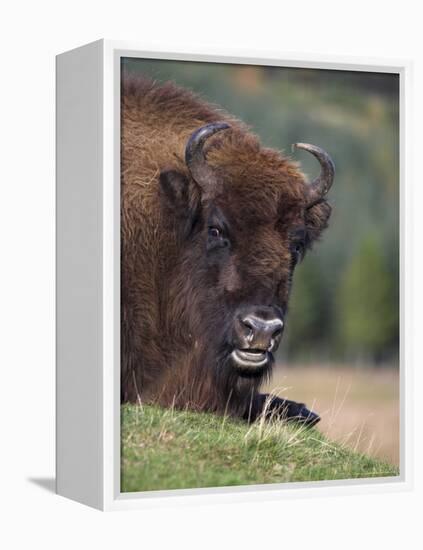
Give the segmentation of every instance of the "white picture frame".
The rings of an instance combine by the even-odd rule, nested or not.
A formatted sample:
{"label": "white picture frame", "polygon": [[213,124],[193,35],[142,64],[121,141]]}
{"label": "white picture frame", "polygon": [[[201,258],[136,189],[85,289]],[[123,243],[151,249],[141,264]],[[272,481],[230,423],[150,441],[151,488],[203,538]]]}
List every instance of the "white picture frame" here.
{"label": "white picture frame", "polygon": [[[412,222],[410,218],[412,193],[409,171],[411,166],[409,141],[411,63],[407,61],[299,55],[270,52],[264,58],[255,56],[254,52],[218,51],[174,52],[155,50],[131,43],[100,40],[57,56],[57,173],[57,399],[56,478],[58,494],[102,510],[115,510],[185,503],[256,500],[394,491],[411,489],[413,476],[412,451],[412,402],[411,311],[411,255],[408,248]],[[120,63],[122,57],[249,64],[341,70],[398,73],[400,78],[400,286],[401,290],[400,379],[400,426],[401,434],[400,473],[399,477],[246,486],[133,493],[121,493],[120,488],[120,220]]]}

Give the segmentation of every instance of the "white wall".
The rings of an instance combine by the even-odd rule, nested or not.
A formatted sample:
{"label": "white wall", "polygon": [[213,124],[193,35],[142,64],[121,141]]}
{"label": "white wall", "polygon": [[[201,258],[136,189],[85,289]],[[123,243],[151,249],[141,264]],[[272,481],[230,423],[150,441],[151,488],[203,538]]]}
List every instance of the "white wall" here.
{"label": "white wall", "polygon": [[[423,147],[421,133],[423,86],[422,30],[416,2],[406,1],[393,3],[356,0],[347,4],[338,0],[237,2],[159,1],[146,2],[122,0],[112,3],[85,0],[24,2],[18,0],[2,7],[1,24],[1,131],[0,194],[1,276],[0,415],[2,427],[0,545],[4,548],[130,548],[256,548],[260,545],[277,549],[290,545],[313,548],[394,548],[408,543],[413,550],[421,545],[422,473],[422,407],[416,408],[416,430],[420,438],[416,443],[416,490],[411,493],[261,503],[103,514],[56,496],[29,480],[35,478],[52,478],[54,470],[54,56],[58,53],[101,37],[121,39],[178,48],[210,45],[253,49],[265,56],[266,50],[409,58],[415,60],[415,157]],[[415,178],[415,281],[422,280],[421,250],[422,216],[417,217],[417,209],[422,200],[422,182]],[[416,396],[422,387],[423,360],[416,347],[422,330],[420,318],[422,292],[416,285],[415,324],[415,378]]]}

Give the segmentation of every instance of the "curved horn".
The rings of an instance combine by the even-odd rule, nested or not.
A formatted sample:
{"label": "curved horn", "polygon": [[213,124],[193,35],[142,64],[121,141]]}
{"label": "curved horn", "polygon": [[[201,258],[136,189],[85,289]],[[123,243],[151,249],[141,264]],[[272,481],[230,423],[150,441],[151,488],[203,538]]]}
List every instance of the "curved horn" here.
{"label": "curved horn", "polygon": [[317,158],[321,166],[321,174],[311,182],[309,186],[309,202],[306,208],[310,208],[320,201],[327,193],[332,186],[335,174],[335,166],[330,156],[322,149],[314,145],[303,143],[295,143],[292,147],[293,149],[302,149],[308,151]]}
{"label": "curved horn", "polygon": [[231,127],[227,122],[215,122],[206,125],[198,129],[192,133],[187,143],[185,151],[185,160],[188,167],[193,178],[200,187],[209,195],[216,184],[216,178],[213,169],[207,163],[204,153],[203,148],[207,140],[216,133]]}

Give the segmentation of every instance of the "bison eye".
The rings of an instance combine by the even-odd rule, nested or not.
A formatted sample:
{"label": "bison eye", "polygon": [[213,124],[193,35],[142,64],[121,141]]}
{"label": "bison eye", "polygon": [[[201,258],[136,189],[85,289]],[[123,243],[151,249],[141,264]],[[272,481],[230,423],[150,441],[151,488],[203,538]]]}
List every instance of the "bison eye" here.
{"label": "bison eye", "polygon": [[291,246],[291,252],[294,265],[301,261],[303,257],[304,253],[304,243],[300,242],[293,242]]}
{"label": "bison eye", "polygon": [[207,233],[207,250],[211,252],[211,251],[219,249],[227,249],[230,245],[229,239],[225,235],[224,231],[218,227],[214,226],[209,226]]}
{"label": "bison eye", "polygon": [[221,232],[219,228],[212,226],[208,228],[208,236],[212,238],[216,239],[221,237]]}

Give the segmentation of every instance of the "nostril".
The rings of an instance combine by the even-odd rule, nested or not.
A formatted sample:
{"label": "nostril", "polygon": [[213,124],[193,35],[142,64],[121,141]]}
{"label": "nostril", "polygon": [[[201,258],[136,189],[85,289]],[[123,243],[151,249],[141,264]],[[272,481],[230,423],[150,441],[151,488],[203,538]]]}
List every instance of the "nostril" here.
{"label": "nostril", "polygon": [[249,318],[243,318],[245,319],[241,319],[242,324],[246,327],[251,330],[254,328],[252,322]]}
{"label": "nostril", "polygon": [[282,326],[276,329],[272,334],[272,339],[276,339],[280,337],[282,333],[283,328],[283,324]]}
{"label": "nostril", "polygon": [[250,342],[253,340],[254,336],[254,326],[252,322],[247,318],[243,319],[240,319],[241,325],[244,330],[247,341]]}
{"label": "nostril", "polygon": [[274,331],[271,336],[269,347],[269,351],[273,351],[279,344],[280,339],[282,334],[283,326]]}

